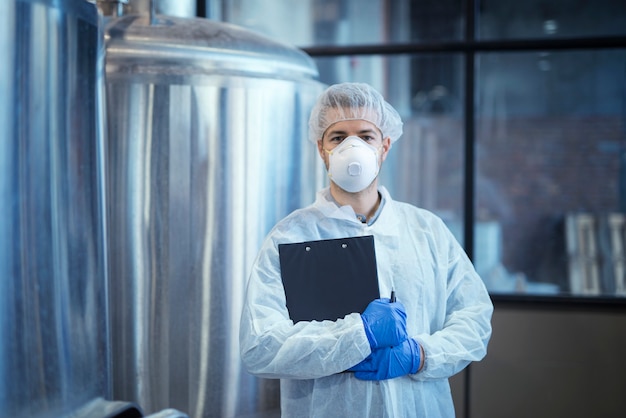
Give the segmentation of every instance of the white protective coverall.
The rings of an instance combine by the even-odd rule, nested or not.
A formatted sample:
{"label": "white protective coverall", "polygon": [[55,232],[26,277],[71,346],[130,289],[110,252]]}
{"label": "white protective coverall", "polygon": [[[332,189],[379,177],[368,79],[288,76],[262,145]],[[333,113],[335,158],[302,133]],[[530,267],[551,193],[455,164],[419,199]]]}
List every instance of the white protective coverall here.
{"label": "white protective coverall", "polygon": [[[264,242],[251,272],[241,321],[240,338],[242,360],[250,373],[261,377],[281,379],[281,412],[283,417],[429,417],[454,417],[454,410],[448,379],[470,363],[484,358],[491,333],[491,318],[493,306],[484,285],[464,251],[440,218],[430,212],[405,203],[393,201],[384,187],[379,187],[383,205],[378,217],[372,225],[361,223],[350,206],[338,207],[327,188],[319,192],[313,204],[290,214],[274,227]],[[354,313],[336,321],[292,322],[289,318],[279,267],[278,244],[364,235],[374,235],[380,295],[387,298],[393,287],[400,302],[406,307],[408,336],[414,338],[423,346],[425,357],[424,367],[417,374],[381,381],[365,381],[355,378],[353,373],[341,373],[366,358],[371,352],[360,315]]]}

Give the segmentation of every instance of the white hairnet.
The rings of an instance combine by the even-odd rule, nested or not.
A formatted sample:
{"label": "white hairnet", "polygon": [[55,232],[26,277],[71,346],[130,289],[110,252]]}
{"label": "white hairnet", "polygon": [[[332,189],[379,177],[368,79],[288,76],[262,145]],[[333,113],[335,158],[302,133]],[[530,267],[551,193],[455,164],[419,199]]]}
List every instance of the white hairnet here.
{"label": "white hairnet", "polygon": [[321,94],[312,110],[309,122],[309,139],[314,142],[322,138],[325,131],[333,124],[340,121],[360,119],[370,122],[377,126],[385,137],[390,137],[392,144],[401,136],[403,123],[399,114],[390,104],[385,101],[381,94],[368,84],[362,83],[343,83],[330,86]]}

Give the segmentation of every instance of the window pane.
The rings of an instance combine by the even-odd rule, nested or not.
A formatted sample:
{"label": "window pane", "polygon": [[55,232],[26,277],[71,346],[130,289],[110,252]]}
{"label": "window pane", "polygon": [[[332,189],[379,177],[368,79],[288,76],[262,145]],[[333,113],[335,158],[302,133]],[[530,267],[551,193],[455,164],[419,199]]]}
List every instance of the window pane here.
{"label": "window pane", "polygon": [[624,241],[623,214],[626,207],[626,106],[626,50],[600,50],[596,51],[489,54],[478,56],[477,84],[478,94],[476,154],[477,158],[475,260],[477,268],[492,292],[516,292],[579,295],[626,295],[624,287]]}
{"label": "window pane", "polygon": [[463,32],[462,0],[427,0],[418,2],[409,0],[281,0],[225,0],[223,20],[257,31],[277,40],[301,47],[328,45],[348,45],[381,44],[396,42],[446,40],[460,40]]}
{"label": "window pane", "polygon": [[591,1],[569,0],[537,0],[523,1],[501,0],[478,0],[479,6],[477,30],[478,38],[483,39],[509,39],[532,38],[605,36],[626,35],[626,2],[622,0],[597,0]]}
{"label": "window pane", "polygon": [[370,83],[400,112],[404,123],[404,134],[393,146],[381,172],[381,182],[390,192],[394,199],[407,202],[432,211],[442,217],[458,239],[462,243],[463,228],[464,144],[462,100],[463,86],[461,80],[462,57],[458,55],[413,56],[404,55],[391,57],[377,56],[358,56],[334,58],[317,58],[316,62],[321,72],[321,81],[328,84],[349,81]]}

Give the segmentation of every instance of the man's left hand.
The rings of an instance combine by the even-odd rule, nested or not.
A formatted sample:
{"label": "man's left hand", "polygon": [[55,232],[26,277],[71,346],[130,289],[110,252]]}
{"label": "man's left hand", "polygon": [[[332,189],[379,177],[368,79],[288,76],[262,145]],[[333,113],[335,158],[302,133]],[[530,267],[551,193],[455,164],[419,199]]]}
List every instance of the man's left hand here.
{"label": "man's left hand", "polygon": [[416,340],[409,338],[399,345],[392,347],[387,347],[374,350],[369,356],[360,363],[348,370],[355,372],[355,377],[362,380],[382,380],[389,379],[415,373],[419,370],[420,362],[420,348],[419,344]]}

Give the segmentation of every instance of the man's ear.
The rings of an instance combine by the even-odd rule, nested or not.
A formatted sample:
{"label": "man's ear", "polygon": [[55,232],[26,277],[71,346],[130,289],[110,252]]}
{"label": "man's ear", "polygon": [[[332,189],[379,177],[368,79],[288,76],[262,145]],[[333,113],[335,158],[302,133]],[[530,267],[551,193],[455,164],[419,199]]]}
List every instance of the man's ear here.
{"label": "man's ear", "polygon": [[323,161],[324,159],[324,151],[323,146],[322,139],[319,139],[317,142],[318,154],[319,152],[319,154]]}
{"label": "man's ear", "polygon": [[382,143],[382,147],[383,153],[382,151],[382,156],[383,162],[386,158],[388,153],[392,146],[391,140],[390,137],[386,137],[387,138],[384,138]]}

